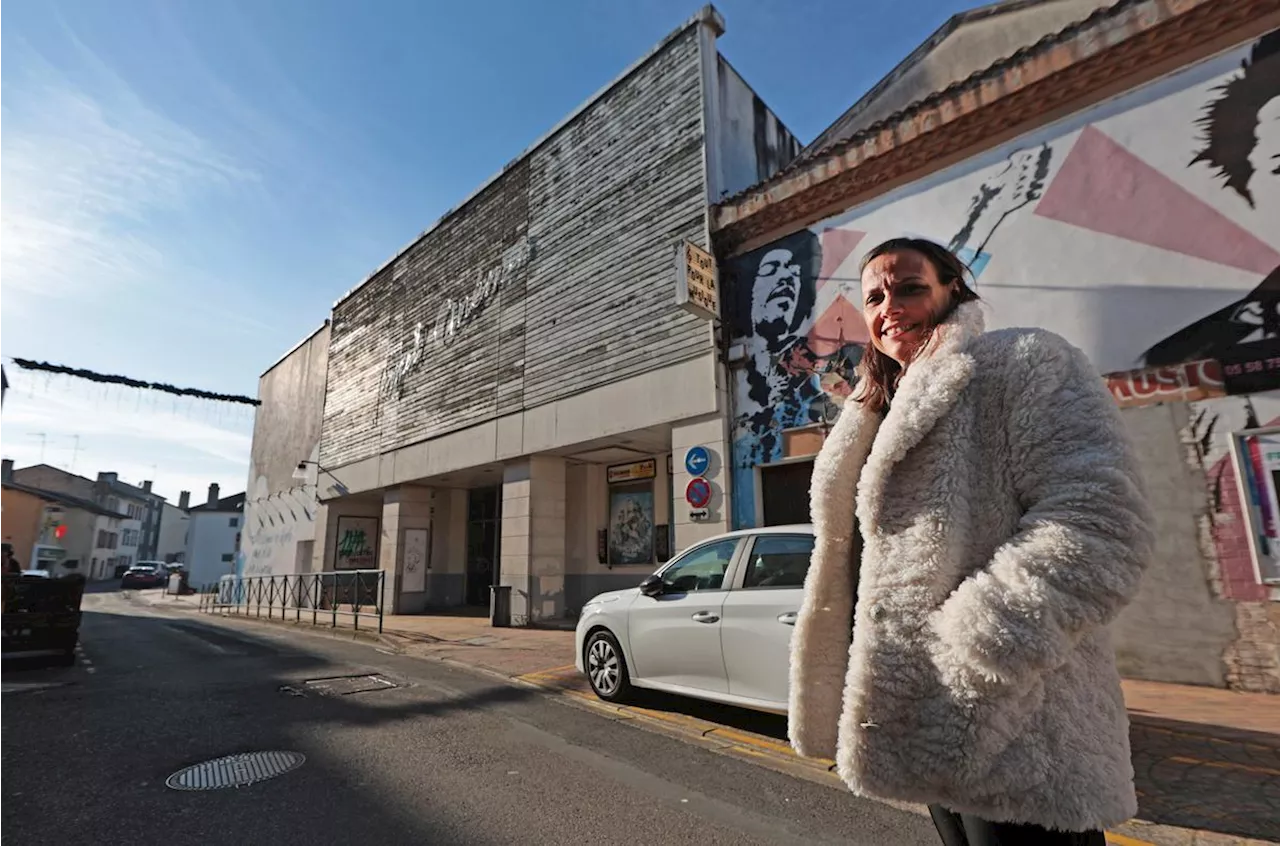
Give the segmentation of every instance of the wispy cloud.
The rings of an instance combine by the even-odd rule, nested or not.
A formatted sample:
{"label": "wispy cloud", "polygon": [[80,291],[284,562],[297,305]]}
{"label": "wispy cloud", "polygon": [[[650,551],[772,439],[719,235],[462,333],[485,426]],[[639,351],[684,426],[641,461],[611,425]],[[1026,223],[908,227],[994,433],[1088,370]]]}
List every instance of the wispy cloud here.
{"label": "wispy cloud", "polygon": [[45,297],[107,293],[162,277],[168,260],[165,245],[152,224],[207,195],[225,191],[239,183],[253,183],[258,177],[197,135],[142,102],[123,81],[92,60],[92,81],[82,84],[52,66],[27,45],[18,42],[23,61],[6,64],[3,107],[2,209],[3,273],[6,294]]}
{"label": "wispy cloud", "polygon": [[[201,491],[210,482],[219,482],[227,494],[239,490],[246,484],[252,429],[252,412],[200,401],[172,400],[164,395],[82,383],[76,388],[67,380],[52,388],[45,387],[41,377],[19,370],[10,376],[12,387],[5,400],[3,454],[22,465],[40,462],[42,446],[36,432],[45,436],[43,461],[75,471],[92,478],[100,470],[117,471],[125,481],[155,480],[158,491],[174,498],[179,490]],[[75,437],[79,437],[79,453],[74,452]]]}

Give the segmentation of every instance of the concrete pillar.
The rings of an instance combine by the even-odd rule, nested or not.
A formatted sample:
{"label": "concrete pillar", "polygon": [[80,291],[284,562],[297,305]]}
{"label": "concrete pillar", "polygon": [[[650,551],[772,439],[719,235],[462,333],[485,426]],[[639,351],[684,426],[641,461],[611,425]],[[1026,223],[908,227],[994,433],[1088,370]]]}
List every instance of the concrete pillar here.
{"label": "concrete pillar", "polygon": [[432,534],[431,566],[427,574],[426,608],[440,608],[457,607],[464,604],[466,571],[466,540],[468,492],[463,489],[437,489]]}
{"label": "concrete pillar", "polygon": [[314,545],[312,551],[312,559],[309,572],[320,573],[332,568],[328,565],[333,561],[335,539],[330,529],[330,510],[328,504],[318,504],[315,511],[314,528]]}
{"label": "concrete pillar", "polygon": [[[726,419],[717,414],[685,421],[672,425],[673,472],[672,477],[672,499],[673,555],[699,541],[730,530],[729,487],[731,483],[728,462],[732,459]],[[709,514],[706,519],[694,521],[690,518],[691,508],[685,498],[686,489],[692,478],[685,468],[686,453],[694,446],[704,446],[710,453],[710,464],[704,476],[712,485],[712,498],[708,508]]]}
{"label": "concrete pillar", "polygon": [[386,605],[385,611],[393,614],[422,612],[426,606],[426,589],[409,593],[403,591],[404,575],[404,534],[406,530],[431,530],[435,492],[429,487],[403,485],[384,492],[381,520],[381,534],[378,553],[379,569],[384,572]]}
{"label": "concrete pillar", "polygon": [[500,583],[512,587],[512,625],[527,625],[536,621],[561,618],[565,612],[566,504],[566,464],[563,458],[552,456],[536,456],[504,468],[502,496],[501,561]]}

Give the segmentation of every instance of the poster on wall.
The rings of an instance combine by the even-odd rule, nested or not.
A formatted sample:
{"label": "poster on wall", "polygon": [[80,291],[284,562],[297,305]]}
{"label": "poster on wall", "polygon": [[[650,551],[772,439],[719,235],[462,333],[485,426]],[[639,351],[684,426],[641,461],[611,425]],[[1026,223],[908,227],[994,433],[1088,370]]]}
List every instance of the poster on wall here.
{"label": "poster on wall", "polygon": [[650,564],[654,557],[654,496],[651,488],[627,490],[614,490],[610,497],[609,548],[609,562],[611,566]]}
{"label": "poster on wall", "polygon": [[1280,583],[1280,491],[1280,434],[1268,434],[1248,434],[1240,437],[1240,462],[1243,466],[1242,478],[1248,499],[1251,539],[1262,582]]}
{"label": "poster on wall", "polygon": [[404,531],[404,569],[401,587],[402,592],[407,593],[426,592],[426,574],[428,567],[429,531],[425,529],[409,529]]}
{"label": "poster on wall", "polygon": [[378,569],[377,545],[379,530],[379,517],[363,517],[341,516],[337,522],[337,541],[335,557],[335,570]]}

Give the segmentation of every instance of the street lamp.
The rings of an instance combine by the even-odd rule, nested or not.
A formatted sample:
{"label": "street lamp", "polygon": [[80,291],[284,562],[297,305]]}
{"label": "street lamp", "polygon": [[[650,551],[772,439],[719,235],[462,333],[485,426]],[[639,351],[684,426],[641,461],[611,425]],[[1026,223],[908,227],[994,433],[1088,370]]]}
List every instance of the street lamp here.
{"label": "street lamp", "polygon": [[316,461],[302,460],[297,465],[292,475],[293,480],[305,482],[309,480],[308,465],[314,465],[318,472],[328,474],[335,484],[330,488],[341,496],[347,496],[350,492],[346,485],[339,480],[332,472],[325,468]]}

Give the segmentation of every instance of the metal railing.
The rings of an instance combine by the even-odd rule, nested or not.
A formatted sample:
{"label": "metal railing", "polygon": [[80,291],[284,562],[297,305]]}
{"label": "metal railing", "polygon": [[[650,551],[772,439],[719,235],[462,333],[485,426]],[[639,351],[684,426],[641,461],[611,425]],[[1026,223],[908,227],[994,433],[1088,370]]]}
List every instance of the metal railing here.
{"label": "metal railing", "polygon": [[378,633],[382,633],[386,582],[384,570],[355,570],[293,575],[251,576],[247,577],[225,576],[200,594],[199,609],[205,612],[302,622],[309,617],[312,625],[338,627],[340,620],[350,619],[355,630],[360,630],[363,619],[367,626],[375,620]]}

